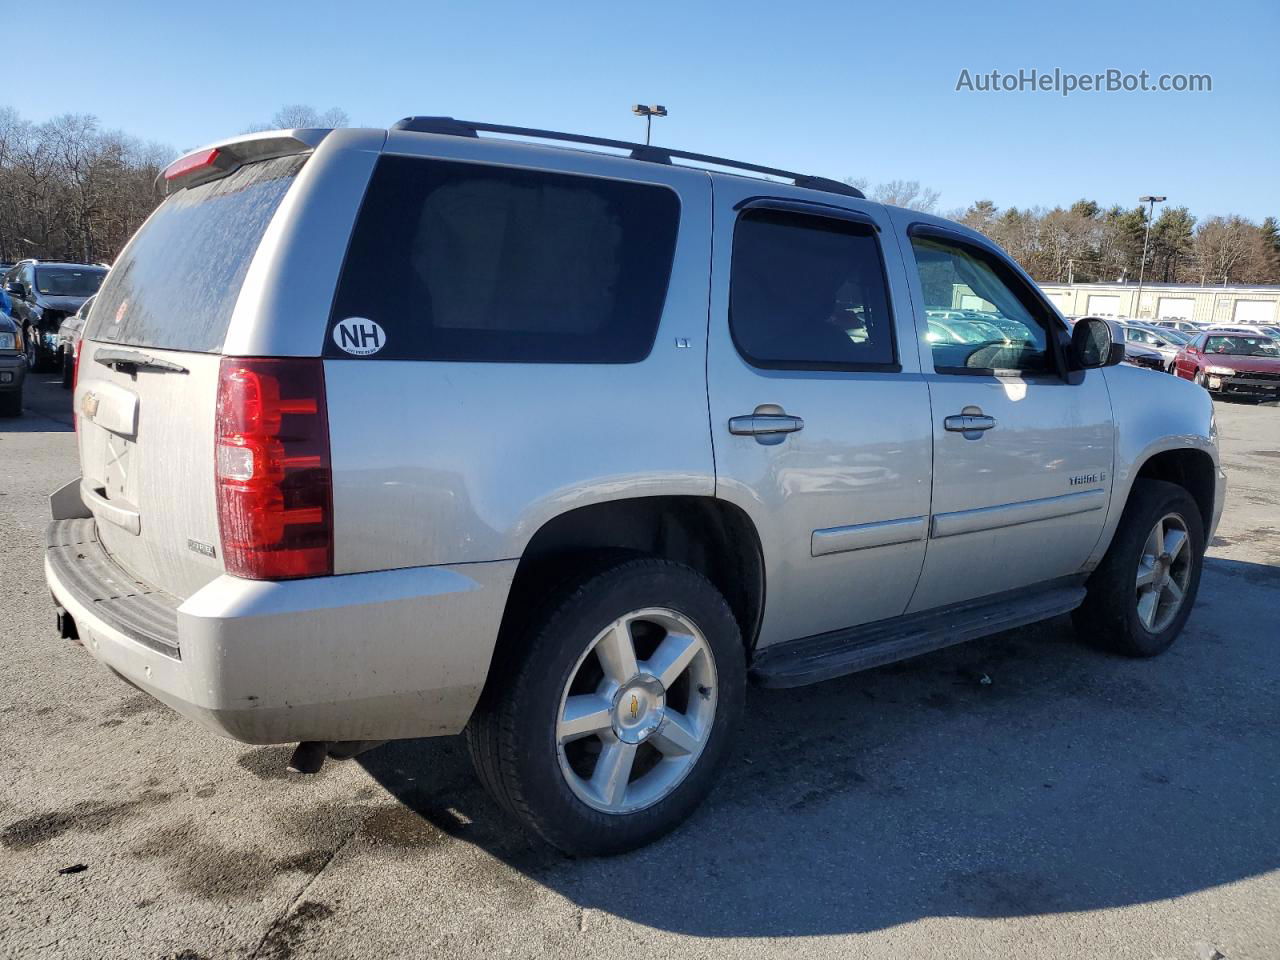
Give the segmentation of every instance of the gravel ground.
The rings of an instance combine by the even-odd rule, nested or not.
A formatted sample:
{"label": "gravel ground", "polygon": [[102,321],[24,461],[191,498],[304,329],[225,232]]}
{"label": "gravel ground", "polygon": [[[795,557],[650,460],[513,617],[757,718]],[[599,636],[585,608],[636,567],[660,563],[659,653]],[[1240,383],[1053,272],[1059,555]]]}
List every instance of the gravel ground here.
{"label": "gravel ground", "polygon": [[0,956],[88,958],[595,957],[642,949],[659,956],[1137,958],[1280,958],[1280,532],[1280,408],[1219,404],[1230,498],[1189,627],[1170,653],[1150,663],[1112,658],[1078,645],[1065,618],[805,690],[750,692],[742,745],[713,797],[684,829],[649,849],[606,861],[571,861],[524,837],[498,813],[474,781],[458,739],[401,742],[297,780],[285,774],[286,747],[246,747],[207,733],[106,674],[84,651],[56,636],[40,561],[47,492],[76,473],[67,396],[48,375],[31,383],[28,414],[0,430]]}

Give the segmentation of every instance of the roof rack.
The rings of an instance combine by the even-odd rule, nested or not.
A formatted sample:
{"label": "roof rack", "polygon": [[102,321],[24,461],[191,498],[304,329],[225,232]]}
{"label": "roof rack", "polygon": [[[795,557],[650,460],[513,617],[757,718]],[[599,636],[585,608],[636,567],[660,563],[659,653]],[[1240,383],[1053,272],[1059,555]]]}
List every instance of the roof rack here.
{"label": "roof rack", "polygon": [[451,117],[435,116],[412,116],[399,120],[391,129],[474,138],[481,132],[600,146],[629,151],[631,159],[668,164],[676,158],[699,163],[747,171],[792,181],[797,186],[862,199],[866,197],[858,188],[836,180],[707,155],[638,143],[548,130],[458,120]]}

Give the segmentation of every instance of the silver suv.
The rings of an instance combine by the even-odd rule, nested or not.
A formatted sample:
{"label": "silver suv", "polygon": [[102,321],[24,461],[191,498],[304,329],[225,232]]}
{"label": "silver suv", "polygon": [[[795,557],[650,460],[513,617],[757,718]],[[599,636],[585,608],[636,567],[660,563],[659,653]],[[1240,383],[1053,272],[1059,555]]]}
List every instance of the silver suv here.
{"label": "silver suv", "polygon": [[[1107,320],[1084,318],[1071,331],[1022,270],[982,236],[943,219],[869,202],[850,186],[780,170],[612,141],[423,117],[383,130],[284,130],[225,141],[180,159],[164,173],[168,196],[110,269],[84,336],[74,396],[82,476],[55,493],[45,566],[62,628],[116,674],[213,731],[250,743],[299,742],[299,767],[385,739],[466,733],[479,775],[504,807],[553,844],[579,855],[616,853],[652,841],[694,811],[732,745],[748,679],[770,688],[813,683],[1071,611],[1084,638],[1124,654],[1149,657],[1168,647],[1187,620],[1224,493],[1209,395],[1191,383],[1122,365],[1123,341]],[[929,317],[948,310],[948,336],[931,336]]]}

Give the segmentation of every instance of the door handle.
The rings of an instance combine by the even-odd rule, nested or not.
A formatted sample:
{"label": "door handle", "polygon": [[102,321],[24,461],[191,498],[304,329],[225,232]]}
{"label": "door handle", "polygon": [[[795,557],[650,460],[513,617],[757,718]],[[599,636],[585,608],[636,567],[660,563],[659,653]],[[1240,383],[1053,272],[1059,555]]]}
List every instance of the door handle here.
{"label": "door handle", "polygon": [[733,417],[729,421],[729,429],[731,434],[743,436],[754,436],[761,444],[774,444],[781,443],[787,434],[803,430],[804,422],[802,418],[781,413],[757,412],[750,415]]}
{"label": "door handle", "polygon": [[996,418],[978,413],[965,413],[949,416],[944,419],[944,427],[946,431],[962,433],[968,439],[978,439],[984,431],[992,429],[996,426]]}

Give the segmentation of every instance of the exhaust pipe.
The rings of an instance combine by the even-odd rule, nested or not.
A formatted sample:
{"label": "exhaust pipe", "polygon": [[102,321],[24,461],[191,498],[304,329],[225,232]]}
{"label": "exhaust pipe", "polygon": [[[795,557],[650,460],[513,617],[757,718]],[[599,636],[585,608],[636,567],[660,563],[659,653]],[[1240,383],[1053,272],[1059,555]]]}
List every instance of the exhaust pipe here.
{"label": "exhaust pipe", "polygon": [[327,757],[339,760],[350,759],[387,742],[386,740],[354,740],[352,741],[305,741],[298,744],[288,764],[288,771],[305,775],[318,773]]}
{"label": "exhaust pipe", "polygon": [[287,767],[290,772],[301,774],[315,774],[319,772],[325,760],[330,742],[322,741],[305,741],[299,743],[292,755]]}

